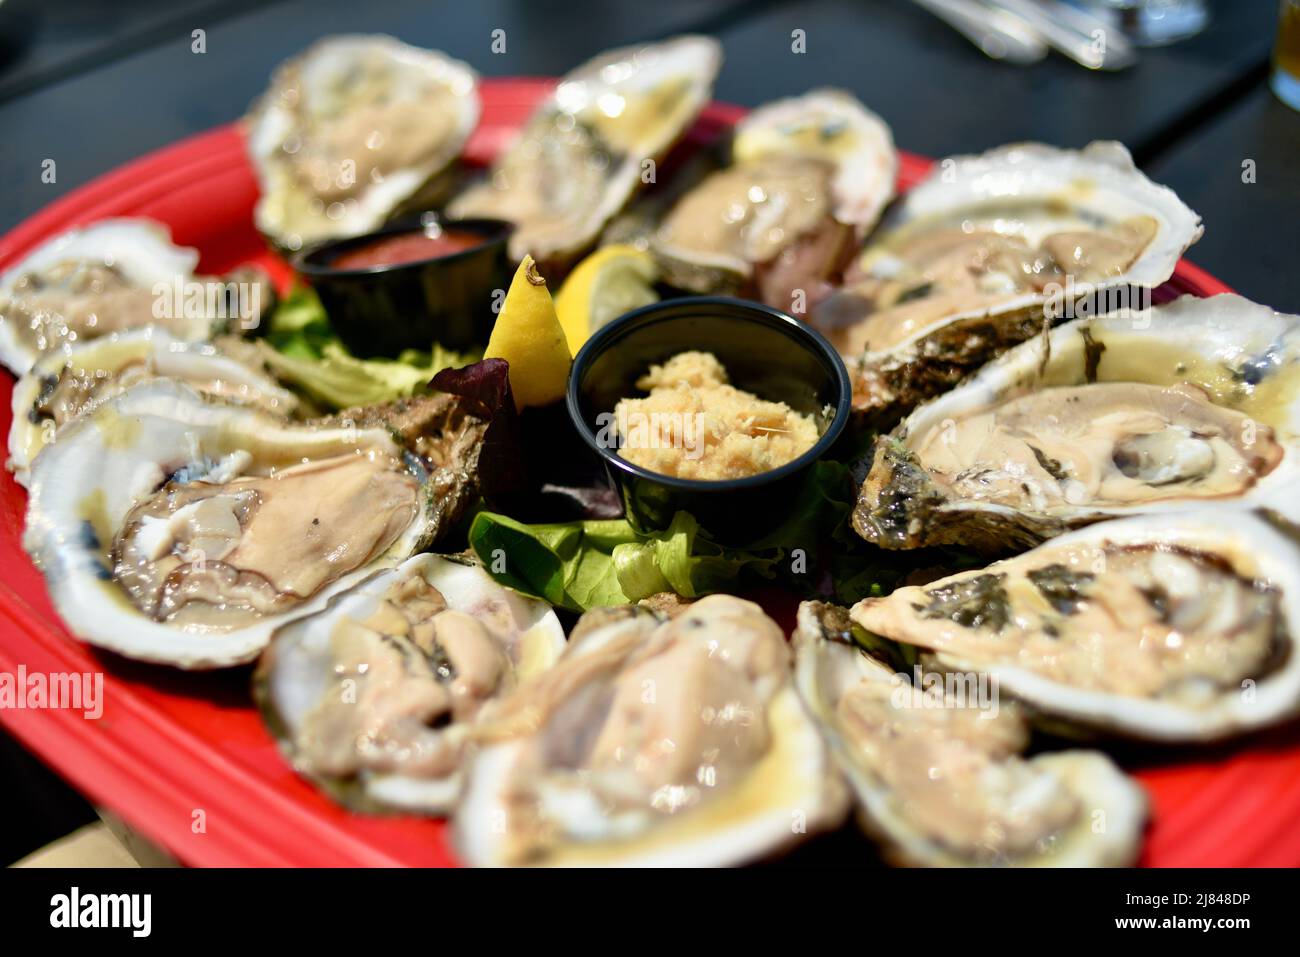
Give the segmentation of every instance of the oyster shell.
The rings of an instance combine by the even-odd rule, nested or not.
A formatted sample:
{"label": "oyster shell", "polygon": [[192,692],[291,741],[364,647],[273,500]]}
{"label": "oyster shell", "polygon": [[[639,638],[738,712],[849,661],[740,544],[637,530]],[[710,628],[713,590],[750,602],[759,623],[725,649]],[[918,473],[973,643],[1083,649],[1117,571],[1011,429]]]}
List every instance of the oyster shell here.
{"label": "oyster shell", "polygon": [[800,96],[785,98],[760,106],[740,120],[735,129],[732,151],[735,162],[742,165],[772,156],[789,155],[819,157],[831,163],[834,175],[831,183],[832,213],[836,221],[854,227],[861,236],[871,229],[894,194],[898,160],[889,126],[848,91],[822,87]]}
{"label": "oyster shell", "polygon": [[211,344],[183,342],[159,327],[146,327],[73,343],[61,350],[46,353],[14,386],[12,400],[13,418],[9,435],[9,466],[20,484],[26,485],[29,463],[65,423],[83,414],[102,401],[147,378],[167,377],[184,381],[202,393],[237,403],[247,404],[288,416],[298,408],[298,399],[262,370],[250,367]]}
{"label": "oyster shell", "polygon": [[1078,725],[1168,742],[1201,742],[1276,723],[1300,711],[1300,657],[1294,643],[1300,621],[1300,552],[1294,539],[1248,511],[1219,507],[1106,522],[1063,536],[1015,558],[859,603],[852,609],[852,620],[871,633],[931,650],[939,668],[989,674],[1004,691],[1045,714]]}
{"label": "oyster shell", "polygon": [[686,131],[709,100],[722,56],[717,42],[704,36],[684,36],[650,45],[623,48],[600,55],[566,75],[530,117],[519,139],[495,161],[487,178],[452,201],[448,209],[452,217],[485,217],[509,220],[517,225],[508,248],[515,261],[529,254],[541,263],[563,266],[582,253],[649,178],[646,164],[657,162]]}
{"label": "oyster shell", "polygon": [[854,644],[846,610],[818,602],[803,602],[794,639],[797,687],[857,794],[861,826],[884,844],[892,861],[923,866],[1126,866],[1137,858],[1148,804],[1142,789],[1098,751],[1073,750],[1021,757],[1029,736],[1024,717],[1012,703],[978,709],[937,684],[925,691]]}
{"label": "oyster shell", "polygon": [[18,376],[27,372],[45,351],[150,324],[164,325],[177,339],[194,340],[209,338],[222,317],[210,314],[188,315],[157,307],[177,284],[192,281],[199,257],[196,250],[173,245],[168,229],[153,221],[140,219],[110,219],[64,233],[45,242],[0,276],[0,361]]}
{"label": "oyster shell", "polygon": [[[53,603],[72,633],[89,642],[133,658],[196,669],[232,665],[256,658],[278,624],[320,610],[329,599],[375,570],[398,562],[436,540],[472,496],[464,494],[486,426],[468,415],[440,441],[457,456],[432,472],[398,441],[389,427],[295,425],[256,409],[217,402],[172,379],[153,379],[135,385],[64,427],[58,441],[41,450],[31,466],[24,546],[45,576]],[[429,404],[455,406],[459,401],[446,395],[428,398]]]}
{"label": "oyster shell", "polygon": [[470,864],[529,864],[720,865],[752,859],[791,844],[801,835],[839,822],[848,798],[823,741],[803,709],[790,680],[790,654],[782,631],[754,603],[716,594],[693,603],[672,619],[638,606],[593,610],[582,617],[557,665],[483,713],[474,733],[480,743],[454,823],[454,839],[463,859]]}
{"label": "oyster shell", "polygon": [[1077,302],[1130,287],[1154,288],[1170,277],[1181,254],[1202,235],[1200,220],[1171,190],[1147,180],[1120,143],[1097,141],[1078,152],[1028,142],[939,161],[930,177],[901,198],[845,277],[844,288],[814,308],[810,318],[850,363],[855,385],[855,407],[880,425],[891,425],[916,404],[948,388],[999,353],[1043,330],[1044,325],[1070,315]]}
{"label": "oyster shell", "polygon": [[401,808],[436,813],[450,809],[459,793],[471,722],[485,702],[498,698],[553,664],[565,646],[564,630],[548,604],[507,591],[474,562],[426,554],[374,574],[333,600],[327,609],[279,628],[260,660],[253,685],[263,713],[295,767],[355,808]]}
{"label": "oyster shell", "polygon": [[897,157],[888,126],[850,94],[838,90],[822,89],[762,106],[740,121],[735,130],[731,165],[709,176],[677,201],[653,236],[652,247],[670,283],[695,292],[737,294],[755,286],[760,298],[777,307],[799,311],[794,291],[821,296],[846,262],[852,246],[874,223],[893,194]]}
{"label": "oyster shell", "polygon": [[399,212],[429,206],[446,184],[440,179],[458,157],[481,114],[475,72],[465,63],[379,35],[339,35],[319,41],[275,71],[270,89],[254,104],[247,119],[249,153],[262,191],[254,213],[257,228],[280,248],[294,250],[325,240],[364,234],[378,228]]}
{"label": "oyster shell", "polygon": [[1069,529],[1107,518],[1183,509],[1211,499],[1272,508],[1300,522],[1300,320],[1230,294],[1203,299],[1189,297],[1143,312],[1077,320],[1054,329],[1049,337],[1018,346],[954,390],[918,408],[889,435],[879,439],[853,517],[854,528],[869,541],[888,549],[952,543],[989,553],[1033,545]]}

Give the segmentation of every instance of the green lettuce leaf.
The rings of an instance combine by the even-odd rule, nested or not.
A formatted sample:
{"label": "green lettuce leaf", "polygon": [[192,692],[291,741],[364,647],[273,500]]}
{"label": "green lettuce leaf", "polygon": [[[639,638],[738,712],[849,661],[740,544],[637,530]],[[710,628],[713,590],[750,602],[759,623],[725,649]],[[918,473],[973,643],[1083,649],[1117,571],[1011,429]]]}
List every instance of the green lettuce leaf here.
{"label": "green lettuce leaf", "polygon": [[317,402],[334,409],[380,404],[423,391],[434,374],[446,368],[465,366],[479,359],[477,354],[451,352],[434,343],[429,351],[407,350],[395,359],[360,359],[352,355],[334,333],[319,299],[309,287],[296,287],[278,306],[272,315],[262,349],[262,357],[271,372],[284,382],[304,393]]}
{"label": "green lettuce leaf", "polygon": [[616,546],[638,542],[638,536],[624,520],[613,520],[529,525],[498,513],[482,511],[475,516],[469,531],[469,545],[497,580],[508,587],[545,599],[553,605],[575,611],[607,605],[625,604],[632,599],[621,588],[613,555]]}
{"label": "green lettuce leaf", "polygon": [[578,612],[596,607],[625,604],[668,590],[686,597],[695,597],[733,584],[744,570],[769,575],[774,557],[724,549],[699,537],[699,525],[689,513],[678,513],[667,531],[650,535],[639,534],[624,520],[599,520],[565,523],[527,525],[502,514],[484,511],[476,515],[469,532],[469,545],[497,580],[508,587],[543,598],[554,605]]}
{"label": "green lettuce leaf", "polygon": [[[748,579],[781,579],[800,592],[813,593],[813,558],[820,543],[846,521],[852,501],[852,478],[846,466],[824,461],[811,470],[791,512],[778,528],[743,547],[728,547],[713,542],[694,516],[680,511],[665,531],[640,535],[624,519],[529,525],[498,513],[483,511],[476,516],[469,530],[469,545],[497,580],[508,587],[542,598],[556,606],[579,612],[595,607],[629,603],[666,590],[690,599],[716,591],[733,590]],[[807,559],[796,572],[790,556],[795,549],[804,550]]]}

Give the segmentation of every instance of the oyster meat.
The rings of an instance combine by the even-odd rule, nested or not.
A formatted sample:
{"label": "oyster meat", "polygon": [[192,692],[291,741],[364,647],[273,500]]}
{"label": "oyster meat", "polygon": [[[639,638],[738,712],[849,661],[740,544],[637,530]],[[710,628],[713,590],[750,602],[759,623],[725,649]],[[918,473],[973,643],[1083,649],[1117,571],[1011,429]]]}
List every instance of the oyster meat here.
{"label": "oyster meat", "polygon": [[182,380],[204,394],[290,416],[298,409],[299,399],[263,370],[251,366],[208,343],[183,342],[159,327],[146,327],[70,344],[63,349],[47,353],[14,385],[8,464],[18,482],[26,486],[28,467],[39,450],[56,438],[59,428],[111,396],[145,379],[164,377]]}
{"label": "oyster meat", "polygon": [[638,605],[593,610],[582,617],[558,663],[505,700],[485,707],[474,732],[480,743],[454,822],[455,844],[467,864],[526,864],[723,865],[753,859],[791,844],[802,835],[838,823],[848,798],[823,741],[802,707],[790,679],[790,652],[780,628],[756,605],[724,594],[698,600],[670,618]]}
{"label": "oyster meat", "polygon": [[447,186],[444,177],[479,121],[480,109],[476,73],[465,64],[434,51],[419,49],[383,35],[342,35],[323,39],[277,69],[270,88],[253,107],[246,121],[248,148],[262,191],[254,213],[257,228],[281,249],[296,250],[321,241],[372,232],[398,213],[428,207]]}
{"label": "oyster meat", "polygon": [[882,843],[892,861],[923,866],[1127,866],[1137,858],[1147,809],[1145,793],[1104,755],[1096,751],[1073,750],[1023,757],[1030,733],[1023,713],[1012,703],[991,699],[996,708],[948,690],[930,674],[920,687],[855,644],[847,610],[818,602],[802,603],[795,635],[796,681],[801,695],[825,734],[857,797],[862,828]]}
{"label": "oyster meat", "polygon": [[496,160],[484,182],[474,186],[451,202],[448,213],[455,218],[485,217],[509,220],[517,226],[508,246],[512,259],[521,260],[526,254],[547,265],[564,266],[584,252],[596,239],[604,227],[645,183],[653,181],[653,166],[687,130],[709,100],[722,57],[717,41],[701,36],[683,36],[652,45],[623,48],[599,56],[566,75],[528,121],[519,139]]}
{"label": "oyster meat", "polygon": [[465,560],[425,554],[373,575],[332,601],[327,609],[279,628],[260,660],[253,686],[264,714],[295,767],[355,808],[392,807],[436,813],[449,809],[457,797],[473,719],[485,703],[505,695],[555,662],[565,645],[564,632],[550,606],[500,587],[479,565]]}
{"label": "oyster meat", "polygon": [[1042,331],[1046,323],[1075,315],[1076,304],[1122,290],[1135,300],[1128,287],[1151,289],[1169,279],[1182,253],[1201,236],[1200,219],[1169,189],[1150,182],[1134,165],[1126,149],[1116,142],[1094,142],[1080,152],[1027,143],[940,161],[929,178],[902,197],[846,275],[843,289],[813,309],[811,319],[850,363],[855,385],[855,408],[878,423],[889,426],[919,402],[941,392],[1006,349]]}
{"label": "oyster meat", "polygon": [[1196,743],[1279,722],[1300,710],[1300,659],[1294,644],[1300,606],[1300,551],[1294,537],[1249,512],[1221,507],[1106,522],[1063,536],[1015,558],[861,602],[852,608],[852,620],[871,633],[932,651],[940,669],[990,674],[1004,691],[1045,714],[1070,723],[1153,740]]}
{"label": "oyster meat", "polygon": [[677,201],[653,236],[652,246],[669,282],[681,288],[704,293],[754,291],[764,302],[787,310],[804,311],[795,294],[801,289],[804,299],[825,296],[856,243],[875,222],[892,195],[898,161],[888,126],[847,92],[825,89],[771,103],[752,112],[736,125],[731,165],[709,176]]}
{"label": "oyster meat", "polygon": [[[392,565],[436,541],[466,505],[486,424],[469,415],[461,419],[457,431],[424,437],[427,446],[436,440],[458,458],[432,470],[388,426],[294,424],[260,410],[207,398],[177,380],[155,379],[136,384],[68,424],[31,464],[24,546],[45,576],[55,607],[75,636],[131,657],[190,668],[229,666],[256,658],[275,628],[291,618],[320,610],[328,600],[378,568]],[[441,394],[427,399],[430,405],[456,406],[459,399]]]}
{"label": "oyster meat", "polygon": [[847,91],[822,87],[800,96],[773,101],[750,112],[736,126],[732,147],[734,161],[741,165],[776,156],[818,157],[832,165],[833,177],[830,187],[834,220],[852,227],[861,235],[873,228],[894,192],[898,163],[891,132],[886,123]]}
{"label": "oyster meat", "polygon": [[[193,274],[199,258],[196,249],[174,246],[165,226],[143,219],[110,219],[62,234],[41,245],[0,277],[0,361],[18,376],[27,373],[44,352],[146,325],[159,325],[180,340],[204,340],[232,324],[255,325],[259,315],[243,314],[258,299],[258,311],[271,302],[270,286],[256,277],[257,289],[245,302],[238,297],[238,286],[213,277],[200,280]],[[200,281],[214,295],[216,309],[191,301],[185,286]]]}
{"label": "oyster meat", "polygon": [[990,553],[1034,544],[1068,529],[1111,517],[1179,509],[1210,500],[1269,506],[1300,522],[1300,317],[1283,315],[1231,294],[1202,299],[1189,297],[1137,314],[1121,313],[1059,325],[1048,338],[1023,343],[950,392],[918,408],[889,435],[879,440],[853,516],[854,529],[870,542],[890,549],[954,543]]}

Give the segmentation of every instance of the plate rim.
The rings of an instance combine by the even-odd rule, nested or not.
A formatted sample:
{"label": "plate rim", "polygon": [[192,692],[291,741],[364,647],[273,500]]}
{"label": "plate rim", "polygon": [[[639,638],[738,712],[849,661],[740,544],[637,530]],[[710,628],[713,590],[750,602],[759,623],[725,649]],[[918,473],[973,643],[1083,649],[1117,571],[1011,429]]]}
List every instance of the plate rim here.
{"label": "plate rim", "polygon": [[[0,640],[0,671],[81,671],[91,664],[104,673],[105,689],[113,685],[113,727],[101,728],[70,710],[0,709],[0,724],[87,797],[110,809],[189,865],[204,866],[399,866],[408,862],[369,841],[350,817],[344,827],[271,779],[237,763],[209,738],[181,724],[135,690],[136,677],[113,667],[119,660],[72,638],[56,620],[55,627],[6,579],[0,579],[0,623],[7,638]],[[197,179],[248,172],[239,120],[186,137],[118,166],[73,189],[16,225],[0,238],[0,271],[51,235],[110,216],[140,215],[123,209],[156,202]],[[539,98],[556,84],[556,78],[483,78],[484,118],[465,150],[470,159],[484,161],[502,147]],[[223,787],[205,789],[206,813],[233,826],[204,841],[188,839],[189,820],[177,821],[177,811],[193,805],[193,781],[221,775]],[[1230,793],[1258,771],[1255,750],[1230,767],[1212,766],[1203,799]],[[1228,285],[1183,258],[1168,284],[1174,291],[1203,295],[1232,291]],[[12,489],[0,488],[0,520],[13,540],[21,541],[26,496],[15,482]],[[709,134],[732,124],[748,110],[716,101],[708,105],[690,135]],[[455,865],[444,821],[424,819],[437,846],[431,853],[434,865]],[[900,150],[900,180],[910,187],[934,161]],[[1251,833],[1252,858],[1258,860],[1282,829],[1276,827],[1264,834]],[[1203,863],[1211,851],[1185,834],[1189,844],[1200,844],[1192,862]],[[1277,788],[1284,786],[1285,768],[1276,768],[1270,779]],[[1150,855],[1150,830],[1143,845],[1143,861]],[[1300,810],[1299,788],[1290,804]],[[1187,831],[1188,821],[1179,818],[1179,831]]]}

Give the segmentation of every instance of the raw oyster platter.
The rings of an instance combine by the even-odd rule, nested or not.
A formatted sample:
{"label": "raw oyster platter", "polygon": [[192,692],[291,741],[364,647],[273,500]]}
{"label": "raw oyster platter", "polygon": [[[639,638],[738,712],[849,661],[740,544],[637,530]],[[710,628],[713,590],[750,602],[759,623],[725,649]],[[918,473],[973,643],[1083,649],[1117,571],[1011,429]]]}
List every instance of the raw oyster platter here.
{"label": "raw oyster platter", "polygon": [[286,60],[242,121],[144,157],[70,194],[0,239],[0,347],[9,468],[0,481],[0,671],[16,675],[103,674],[102,715],[69,707],[0,709],[4,724],[71,782],[190,865],[729,865],[771,861],[954,866],[1290,865],[1300,864],[1300,655],[1300,321],[1237,295],[1181,258],[1211,224],[1137,169],[1121,144],[1020,144],[930,161],[901,152],[870,106],[839,90],[799,91],[749,112],[709,101],[721,51],[703,37],[608,52],[554,82],[485,80],[451,57],[382,37],[330,37]]}

